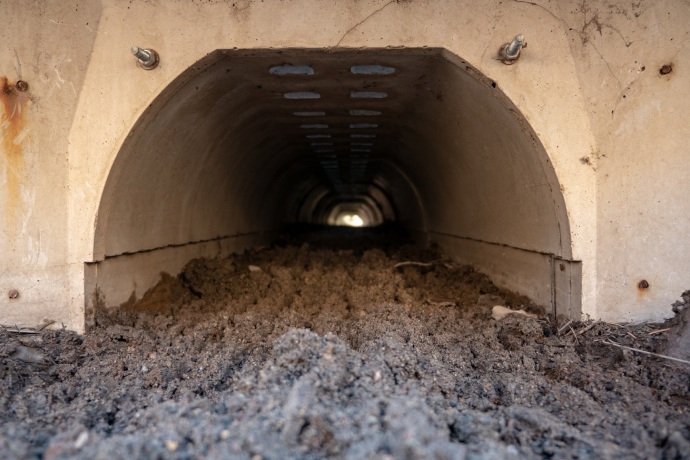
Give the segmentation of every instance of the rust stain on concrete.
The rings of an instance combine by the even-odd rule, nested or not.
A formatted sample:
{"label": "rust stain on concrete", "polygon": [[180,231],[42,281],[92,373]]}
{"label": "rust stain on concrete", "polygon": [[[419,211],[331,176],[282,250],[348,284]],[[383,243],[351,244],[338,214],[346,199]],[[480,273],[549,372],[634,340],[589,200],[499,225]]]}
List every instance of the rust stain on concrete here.
{"label": "rust stain on concrete", "polygon": [[26,108],[29,97],[24,88],[8,81],[7,77],[0,75],[0,103],[2,107],[2,113],[0,119],[0,133],[2,141],[2,152],[6,169],[5,173],[7,182],[4,192],[7,212],[7,217],[10,229],[17,229],[16,220],[20,204],[21,193],[20,187],[24,163],[23,154],[23,145],[28,129],[26,125]]}

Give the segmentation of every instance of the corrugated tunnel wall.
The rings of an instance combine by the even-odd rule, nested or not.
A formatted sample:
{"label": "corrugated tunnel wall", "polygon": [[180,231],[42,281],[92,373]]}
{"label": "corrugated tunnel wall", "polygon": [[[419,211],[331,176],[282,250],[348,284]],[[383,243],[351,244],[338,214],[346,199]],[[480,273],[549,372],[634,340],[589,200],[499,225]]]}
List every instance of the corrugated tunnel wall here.
{"label": "corrugated tunnel wall", "polygon": [[[477,266],[502,285],[528,295],[551,311],[577,317],[580,307],[578,264],[570,264],[571,248],[568,220],[559,184],[546,152],[527,122],[496,84],[460,58],[440,49],[330,51],[285,49],[278,50],[215,51],[194,65],[171,85],[140,118],[122,148],[108,178],[98,214],[95,244],[96,263],[91,264],[90,290],[97,290],[107,308],[117,306],[153,281],[160,271],[177,271],[188,258],[240,249],[244,245],[268,241],[287,223],[333,223],[339,209],[348,209],[364,217],[365,224],[400,223],[422,243],[437,241],[451,257]],[[562,268],[556,278],[555,260]]]}

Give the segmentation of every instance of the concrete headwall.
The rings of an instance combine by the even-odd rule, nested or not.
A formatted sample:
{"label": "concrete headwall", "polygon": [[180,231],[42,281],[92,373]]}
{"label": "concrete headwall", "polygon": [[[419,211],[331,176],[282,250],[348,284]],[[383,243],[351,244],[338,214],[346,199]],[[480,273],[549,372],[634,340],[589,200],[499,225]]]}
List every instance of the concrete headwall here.
{"label": "concrete headwall", "polygon": [[[182,187],[167,205],[161,190],[134,189],[164,178],[166,147],[172,161],[182,161],[180,124],[166,127],[180,142],[166,144],[163,127],[153,132],[161,139],[146,139],[145,127],[163,125],[172,96],[194,90],[193,86],[220,51],[301,49],[327,52],[439,48],[465,66],[434,70],[444,77],[427,85],[451,97],[436,109],[422,88],[408,98],[419,101],[419,137],[410,130],[399,133],[407,147],[391,160],[390,191],[400,190],[401,203],[418,202],[407,217],[413,228],[439,241],[454,258],[472,262],[514,290],[526,282],[533,297],[546,297],[575,274],[581,286],[575,287],[583,315],[615,321],[657,320],[671,315],[670,305],[690,284],[690,246],[683,241],[690,228],[690,180],[688,172],[690,128],[683,116],[690,111],[690,80],[688,76],[690,5],[681,1],[600,2],[396,1],[305,1],[129,2],[112,0],[100,2],[0,2],[1,29],[0,72],[2,121],[0,129],[0,324],[35,324],[49,318],[77,331],[85,329],[85,310],[100,282],[106,301],[114,305],[145,292],[161,270],[173,272],[192,256],[221,254],[266,240],[281,219],[236,208],[244,201],[278,206],[269,186],[247,189],[248,196],[213,197],[211,190],[246,190],[197,177],[204,172],[232,167],[214,162],[223,148],[241,170],[256,175],[259,165],[251,154],[268,155],[258,142],[242,153],[234,140],[221,137],[221,117],[207,125],[198,120],[205,114],[188,113],[190,136],[202,135],[198,159],[186,165],[188,176],[165,179]],[[266,132],[268,119],[253,118],[250,98],[238,108],[217,111],[233,123]],[[529,44],[516,64],[507,67],[495,58],[500,45],[523,32]],[[149,72],[139,68],[129,50],[132,45],[154,48],[162,57],[159,67]],[[484,105],[505,121],[493,125],[471,124]],[[226,201],[235,214],[206,216],[197,208],[208,201],[218,210]],[[180,221],[203,218],[215,223],[205,229],[180,225]],[[471,81],[495,83],[495,101],[486,85],[463,95]],[[512,211],[535,220],[513,224]],[[519,149],[505,142],[527,135]],[[16,80],[28,82],[28,91],[17,91]],[[166,209],[184,210],[180,216],[165,215]],[[199,98],[214,95],[201,86]],[[183,188],[186,183],[199,183],[199,189]],[[142,263],[127,265],[119,256]],[[453,84],[470,75],[465,86]],[[283,163],[267,163],[277,171]],[[562,258],[566,268],[554,270]],[[509,162],[501,167],[497,155]],[[512,166],[517,177],[506,175]]]}

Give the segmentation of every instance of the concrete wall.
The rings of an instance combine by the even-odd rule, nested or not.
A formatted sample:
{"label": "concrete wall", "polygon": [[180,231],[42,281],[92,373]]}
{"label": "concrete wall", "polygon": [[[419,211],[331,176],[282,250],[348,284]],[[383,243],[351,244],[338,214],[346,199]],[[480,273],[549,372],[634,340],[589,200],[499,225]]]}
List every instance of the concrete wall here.
{"label": "concrete wall", "polygon": [[[477,206],[457,201],[463,195],[447,186],[455,179],[464,180],[462,166],[440,163],[445,179],[431,188],[430,170],[399,162],[417,189],[404,192],[410,203],[416,193],[424,209],[412,213],[422,230],[463,241],[443,244],[459,260],[473,260],[511,288],[521,284],[520,267],[530,267],[533,274],[553,269],[555,257],[580,262],[582,314],[616,321],[660,319],[671,314],[670,303],[690,285],[690,246],[683,241],[690,228],[686,198],[690,193],[687,168],[689,128],[683,117],[690,109],[690,87],[687,74],[690,8],[685,1],[594,2],[379,1],[242,1],[226,2],[89,2],[1,2],[0,17],[9,18],[0,32],[5,45],[0,51],[0,73],[12,84],[20,77],[31,85],[25,96],[4,92],[0,165],[0,323],[34,324],[51,318],[79,331],[84,329],[84,309],[94,287],[93,263],[113,261],[102,273],[123,273],[113,255],[160,249],[163,253],[153,265],[173,271],[190,256],[187,244],[195,244],[206,255],[210,239],[235,237],[275,230],[268,216],[247,220],[242,211],[206,232],[180,233],[179,219],[162,233],[173,238],[153,238],[145,231],[135,243],[136,213],[123,220],[117,209],[163,213],[165,198],[148,189],[140,201],[122,202],[119,184],[120,177],[137,178],[126,156],[146,151],[138,127],[165,122],[154,117],[178,92],[192,90],[184,85],[203,72],[198,63],[211,65],[215,50],[288,48],[329,49],[387,48],[442,48],[468,65],[464,74],[476,73],[474,81],[494,81],[514,124],[498,124],[503,129],[525,125],[509,138],[534,133],[533,159],[544,153],[541,172],[550,185],[559,184],[548,195],[563,204],[568,227],[559,232],[542,230],[543,235],[568,235],[567,247],[539,239],[532,245],[525,230],[495,232],[512,221],[493,220],[477,235],[455,211],[456,204],[465,215]],[[121,290],[111,288],[110,298],[141,297],[151,280],[150,253],[142,267]],[[521,31],[529,43],[518,63],[508,67],[495,59],[498,47]],[[161,65],[151,72],[138,68],[128,50],[133,45],[155,48],[161,55]],[[451,128],[426,116],[425,136],[440,128],[435,157],[439,162],[453,141]],[[168,205],[195,220],[198,209],[178,205],[185,199],[198,203],[200,192],[182,187]],[[144,184],[162,164],[160,155],[153,155],[135,183]],[[489,126],[466,139],[490,141],[496,126]],[[541,202],[526,192],[521,213]],[[557,283],[531,289],[532,294],[559,290]],[[528,261],[514,256],[525,248],[536,255]],[[501,139],[494,141],[495,151],[508,152]],[[446,76],[437,85],[447,85],[461,77]],[[507,263],[496,247],[509,247]],[[671,64],[672,72],[661,76],[659,68]],[[150,141],[161,153],[164,139]],[[17,289],[19,298],[8,299],[7,291]],[[518,180],[505,190],[531,184]],[[648,280],[649,289],[637,289],[641,279]],[[426,142],[422,138],[407,143],[418,146]],[[192,162],[189,174],[200,174]],[[484,170],[480,177],[490,178],[491,170]],[[222,247],[238,249],[245,242]],[[155,222],[166,222],[161,213]]]}
{"label": "concrete wall", "polygon": [[[83,313],[78,306],[84,293],[70,291],[70,273],[83,272],[83,261],[70,258],[69,215],[70,192],[69,188],[70,130],[78,116],[77,108],[98,33],[102,10],[99,2],[36,2],[4,1],[0,4],[0,34],[3,44],[0,53],[0,86],[6,78],[11,87],[19,78],[29,83],[29,92],[9,94],[3,87],[0,126],[0,300],[0,323],[36,325],[44,319],[53,319],[75,329],[82,329]],[[82,186],[99,187],[91,178],[84,178]],[[18,298],[9,299],[10,290],[18,290]]]}

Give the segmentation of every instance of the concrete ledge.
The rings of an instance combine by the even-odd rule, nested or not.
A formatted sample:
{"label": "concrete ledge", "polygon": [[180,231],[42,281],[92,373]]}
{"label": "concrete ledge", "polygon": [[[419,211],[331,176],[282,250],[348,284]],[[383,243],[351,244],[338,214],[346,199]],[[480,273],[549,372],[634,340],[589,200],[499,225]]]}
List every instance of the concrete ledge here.
{"label": "concrete ledge", "polygon": [[86,317],[85,322],[87,327],[92,324],[96,308],[116,308],[129,301],[141,299],[146,291],[157,284],[163,272],[173,276],[178,275],[189,261],[196,258],[210,258],[225,257],[233,253],[243,252],[246,248],[266,244],[275,239],[276,232],[259,232],[249,234],[225,237],[203,242],[193,242],[183,245],[178,245],[109,257],[101,261],[85,264]]}
{"label": "concrete ledge", "polygon": [[3,289],[0,293],[0,324],[11,326],[19,326],[36,327],[55,320],[54,327],[64,326],[71,329],[73,326],[72,317],[69,313],[67,296],[56,295],[63,286],[60,282],[65,270],[64,265],[37,269],[32,273],[29,268],[24,268],[16,273],[10,273],[0,270],[0,280]]}
{"label": "concrete ledge", "polygon": [[527,296],[536,303],[544,307],[548,312],[576,319],[581,319],[581,282],[582,274],[580,262],[561,259],[549,254],[536,252],[489,242],[484,242],[456,236],[430,232],[430,240],[437,243],[448,256],[462,263],[469,264],[489,276],[496,286]]}

